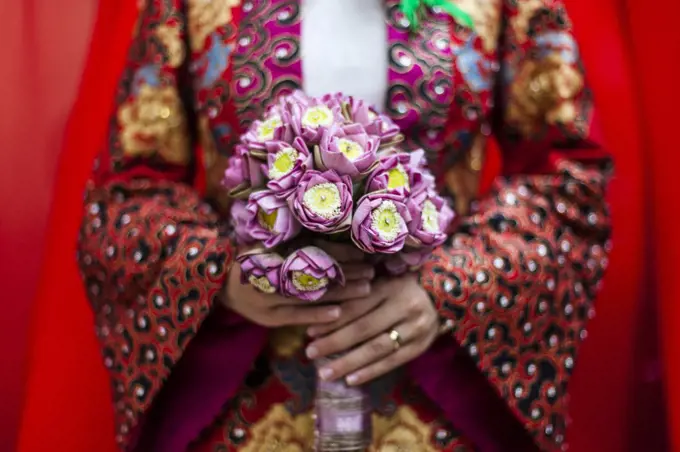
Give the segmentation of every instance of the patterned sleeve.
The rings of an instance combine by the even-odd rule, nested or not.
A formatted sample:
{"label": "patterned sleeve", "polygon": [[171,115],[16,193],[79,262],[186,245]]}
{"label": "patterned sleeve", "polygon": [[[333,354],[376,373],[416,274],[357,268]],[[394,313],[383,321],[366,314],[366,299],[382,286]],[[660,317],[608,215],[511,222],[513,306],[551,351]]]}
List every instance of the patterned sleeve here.
{"label": "patterned sleeve", "polygon": [[610,226],[604,192],[609,178],[609,161],[596,136],[591,96],[584,82],[584,75],[564,5],[558,0],[504,1],[504,30],[501,39],[501,74],[498,86],[495,131],[503,153],[504,171],[489,193],[479,200],[452,237],[449,244],[435,252],[435,258],[422,269],[421,277],[424,287],[431,294],[456,341],[469,353],[483,374],[533,437],[540,450],[550,451],[565,448],[564,439],[567,415],[567,387],[580,342],[587,337],[586,322],[593,314],[593,305],[607,262]]}
{"label": "patterned sleeve", "polygon": [[[230,42],[224,34],[231,33],[229,0],[217,14],[198,7],[191,9],[195,1],[165,0],[147,0],[117,93],[106,143],[96,162],[92,179],[88,182],[84,215],[79,242],[79,261],[87,293],[95,315],[96,331],[102,345],[104,364],[109,369],[114,397],[118,442],[124,449],[134,442],[135,430],[173,368],[221,293],[232,258],[233,248],[215,212],[192,187],[199,166],[217,158],[205,152],[217,147],[202,131],[219,130],[222,113],[219,97],[210,92],[226,70],[225,65],[202,62],[203,49]],[[195,151],[194,142],[201,143],[203,151]],[[213,84],[202,86],[210,78]]]}

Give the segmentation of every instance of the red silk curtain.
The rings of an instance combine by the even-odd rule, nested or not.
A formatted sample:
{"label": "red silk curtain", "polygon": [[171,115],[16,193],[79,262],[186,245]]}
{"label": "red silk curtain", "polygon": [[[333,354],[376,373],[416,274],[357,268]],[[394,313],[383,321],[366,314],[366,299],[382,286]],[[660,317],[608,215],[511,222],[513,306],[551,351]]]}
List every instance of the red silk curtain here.
{"label": "red silk curtain", "polygon": [[[674,179],[671,157],[677,154],[673,141],[673,115],[667,113],[680,99],[669,97],[680,49],[672,20],[680,15],[680,5],[674,0],[632,0],[626,9],[623,0],[566,0],[582,45],[583,55],[598,98],[605,136],[617,160],[617,177],[611,195],[615,226],[615,247],[597,318],[591,323],[591,334],[585,345],[572,389],[574,422],[568,435],[573,452],[659,451],[652,435],[663,435],[661,406],[633,396],[639,388],[654,399],[658,382],[652,373],[639,371],[653,365],[656,339],[653,319],[647,319],[651,282],[658,283],[658,298],[663,314],[667,381],[679,381],[680,368],[672,356],[679,357],[680,329],[673,330],[673,298],[680,296],[673,283],[674,262],[679,262],[678,240],[673,233],[673,201],[678,199],[677,185],[668,189]],[[134,24],[136,9],[132,1],[101,0],[97,23],[79,98],[68,125],[60,161],[41,280],[36,298],[27,394],[19,440],[20,452],[41,452],[46,445],[69,452],[114,451],[108,384],[99,358],[87,308],[73,257],[74,239],[79,221],[81,192],[94,153],[102,141],[111,98]],[[680,389],[671,388],[670,418],[680,433]],[[656,270],[648,272],[651,258],[645,251],[646,238],[650,236]]]}
{"label": "red silk curtain", "polygon": [[680,165],[680,141],[678,133],[678,109],[680,105],[680,87],[678,83],[680,72],[680,33],[678,21],[680,14],[680,3],[676,0],[657,0],[653,2],[641,0],[627,0],[626,11],[631,39],[630,44],[639,96],[640,119],[644,133],[643,162],[648,180],[646,213],[649,224],[648,232],[650,248],[645,264],[650,270],[649,284],[644,290],[658,302],[662,341],[662,367],[664,371],[665,393],[671,448],[674,452],[680,450],[680,339],[680,290],[678,284],[680,273],[680,236],[678,229],[680,198],[680,186],[678,182],[678,169]]}
{"label": "red silk curtain", "polygon": [[89,175],[94,157],[104,138],[116,83],[123,66],[138,9],[133,1],[101,1],[78,99],[66,128],[55,187],[42,273],[35,302],[31,349],[26,392],[18,450],[25,452],[49,449],[68,452],[115,452],[114,431],[108,382],[93,333],[92,320],[83,291],[75,260],[75,241],[80,220],[82,196],[85,180]]}

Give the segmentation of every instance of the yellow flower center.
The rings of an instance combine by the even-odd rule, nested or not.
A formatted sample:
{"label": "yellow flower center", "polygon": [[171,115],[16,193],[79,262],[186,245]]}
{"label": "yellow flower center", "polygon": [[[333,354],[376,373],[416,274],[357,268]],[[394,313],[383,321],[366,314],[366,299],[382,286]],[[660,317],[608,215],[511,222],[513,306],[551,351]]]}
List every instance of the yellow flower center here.
{"label": "yellow flower center", "polygon": [[392,169],[388,171],[388,189],[404,188],[409,189],[409,183],[408,176],[402,165],[397,165],[397,167]]}
{"label": "yellow flower center", "polygon": [[258,209],[258,220],[260,225],[270,231],[272,231],[276,222],[278,210],[274,210],[270,213],[266,213],[263,209]]}
{"label": "yellow flower center", "polygon": [[275,293],[276,289],[265,276],[258,277],[254,275],[250,275],[248,279],[251,285],[255,287],[262,292],[270,294]]}
{"label": "yellow flower center", "polygon": [[320,278],[316,278],[303,272],[299,271],[293,271],[292,274],[292,280],[293,284],[297,290],[302,291],[314,291],[327,287],[329,283],[329,279],[324,277]]}
{"label": "yellow flower center", "polygon": [[401,223],[403,220],[398,212],[396,205],[391,200],[385,200],[371,213],[372,223],[372,227],[384,241],[390,242],[395,240],[399,234],[401,229]]}
{"label": "yellow flower center", "polygon": [[285,148],[275,154],[273,163],[270,167],[269,172],[269,177],[272,179],[278,179],[288,174],[293,169],[298,156],[298,152],[292,148]]}
{"label": "yellow flower center", "polygon": [[338,145],[339,149],[350,161],[354,161],[360,157],[361,157],[364,151],[360,144],[354,141],[342,138],[338,140]]}
{"label": "yellow flower center", "polygon": [[423,207],[421,214],[421,218],[423,230],[430,233],[437,233],[441,232],[439,225],[439,213],[435,205],[428,199],[424,202]]}
{"label": "yellow flower center", "polygon": [[332,219],[338,217],[341,213],[341,196],[338,187],[332,183],[321,183],[310,188],[303,194],[303,203],[310,211],[319,216],[328,219]]}
{"label": "yellow flower center", "polygon": [[261,141],[266,141],[274,139],[274,132],[278,127],[282,125],[281,117],[275,116],[261,123],[258,127],[258,139]]}
{"label": "yellow flower center", "polygon": [[302,118],[302,124],[307,127],[316,128],[320,126],[330,126],[333,122],[333,113],[328,107],[324,106],[318,106],[307,109]]}

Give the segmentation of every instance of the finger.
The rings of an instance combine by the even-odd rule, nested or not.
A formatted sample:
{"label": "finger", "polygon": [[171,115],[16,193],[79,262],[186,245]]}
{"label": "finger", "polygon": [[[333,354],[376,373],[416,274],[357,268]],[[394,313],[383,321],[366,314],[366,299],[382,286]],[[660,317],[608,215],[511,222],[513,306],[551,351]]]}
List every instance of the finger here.
{"label": "finger", "polygon": [[402,366],[418,357],[424,349],[424,345],[418,342],[413,342],[401,348],[395,352],[348,375],[345,379],[346,383],[351,386],[357,386],[376,379]]}
{"label": "finger", "polygon": [[379,294],[374,294],[364,298],[358,298],[349,300],[342,303],[342,315],[338,320],[330,324],[318,325],[311,327],[306,331],[311,338],[324,336],[331,332],[339,329],[363,316],[377,307],[383,300]]}
{"label": "finger", "polygon": [[352,262],[360,262],[364,260],[365,254],[355,246],[342,243],[337,243],[321,240],[314,241],[315,246],[319,247],[341,263]]}
{"label": "finger", "polygon": [[[417,343],[423,336],[416,336],[417,330],[414,322],[405,322],[397,327],[388,329],[356,348],[327,364],[322,367],[319,372],[319,376],[324,379],[339,379],[344,377],[374,363],[384,359],[412,343]],[[400,339],[399,341],[393,339],[390,335],[391,330],[397,331]]]}
{"label": "finger", "polygon": [[366,297],[371,294],[371,285],[369,281],[365,280],[358,280],[347,283],[344,287],[340,286],[336,286],[329,290],[320,300],[322,302],[334,302]]}
{"label": "finger", "polygon": [[372,280],[375,276],[375,269],[373,265],[366,263],[346,263],[341,266],[346,280],[349,281],[361,279]]}
{"label": "finger", "polygon": [[289,305],[285,306],[278,306],[270,310],[269,315],[272,325],[270,326],[283,326],[306,325],[330,323],[338,319],[341,315],[341,308],[338,306],[292,306]]}
{"label": "finger", "polygon": [[370,312],[325,337],[318,338],[311,343],[307,349],[307,354],[310,359],[327,356],[333,354],[347,351],[364,342],[377,336],[391,328],[392,326],[401,322],[404,313],[390,303],[382,303]]}

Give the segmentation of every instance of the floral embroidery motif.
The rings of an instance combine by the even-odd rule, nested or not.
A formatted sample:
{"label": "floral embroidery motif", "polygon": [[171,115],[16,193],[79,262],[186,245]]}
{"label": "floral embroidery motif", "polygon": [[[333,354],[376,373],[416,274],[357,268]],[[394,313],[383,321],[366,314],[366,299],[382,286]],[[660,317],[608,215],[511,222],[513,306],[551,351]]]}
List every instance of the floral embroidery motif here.
{"label": "floral embroidery motif", "polygon": [[393,416],[388,418],[377,415],[373,415],[374,436],[373,445],[369,448],[369,452],[436,452],[431,443],[432,433],[432,428],[428,425],[420,420],[414,411],[407,406],[400,406]]}
{"label": "floral embroidery motif", "polygon": [[529,38],[530,22],[535,17],[539,10],[545,8],[546,0],[523,0],[515,2],[516,13],[510,16],[510,27],[512,28],[513,34],[518,43],[525,43]]}
{"label": "floral embroidery motif", "polygon": [[581,92],[584,85],[583,78],[579,72],[558,54],[552,54],[540,60],[526,61],[520,69],[511,87],[506,119],[511,124],[517,124],[520,129],[525,136],[531,136],[541,127],[545,124],[552,125],[573,123],[577,121],[577,109],[573,99]]}
{"label": "floral embroidery motif", "polygon": [[186,165],[190,159],[190,153],[184,108],[175,87],[162,87],[158,88],[148,85],[141,85],[136,97],[122,104],[118,113],[118,121],[121,127],[120,136],[123,152],[129,157],[150,157],[156,153],[167,162],[178,165]]}
{"label": "floral embroidery motif", "polygon": [[209,1],[201,0],[188,0],[188,33],[190,38],[191,46],[194,51],[199,51],[204,49],[206,40],[218,28],[231,23],[233,18],[232,12],[232,8],[240,5],[241,0],[213,0]]}
{"label": "floral embroidery motif", "polygon": [[307,452],[312,450],[314,441],[314,422],[311,414],[299,415],[294,417],[281,405],[274,405],[266,416],[251,428],[251,439],[242,448],[242,452],[259,452],[266,451],[289,452]]}
{"label": "floral embroidery motif", "polygon": [[489,58],[475,48],[475,35],[473,33],[470,38],[460,46],[455,45],[451,48],[456,58],[456,66],[471,90],[476,93],[490,90],[494,81],[493,64]]}
{"label": "floral embroidery motif", "polygon": [[501,0],[454,0],[454,3],[458,4],[460,8],[470,15],[474,23],[474,32],[481,38],[485,52],[490,53],[495,51],[498,45],[501,25]]}
{"label": "floral embroidery motif", "polygon": [[216,33],[211,36],[210,44],[206,50],[194,63],[194,68],[201,68],[200,75],[197,76],[197,84],[200,89],[204,89],[209,88],[219,81],[228,68],[230,61],[230,56],[233,50],[233,46],[231,41],[225,41]]}
{"label": "floral embroidery motif", "polygon": [[185,47],[180,35],[180,30],[177,24],[171,25],[159,25],[156,31],[156,35],[165,48],[165,54],[168,60],[168,65],[173,68],[178,68],[184,62],[185,56]]}

